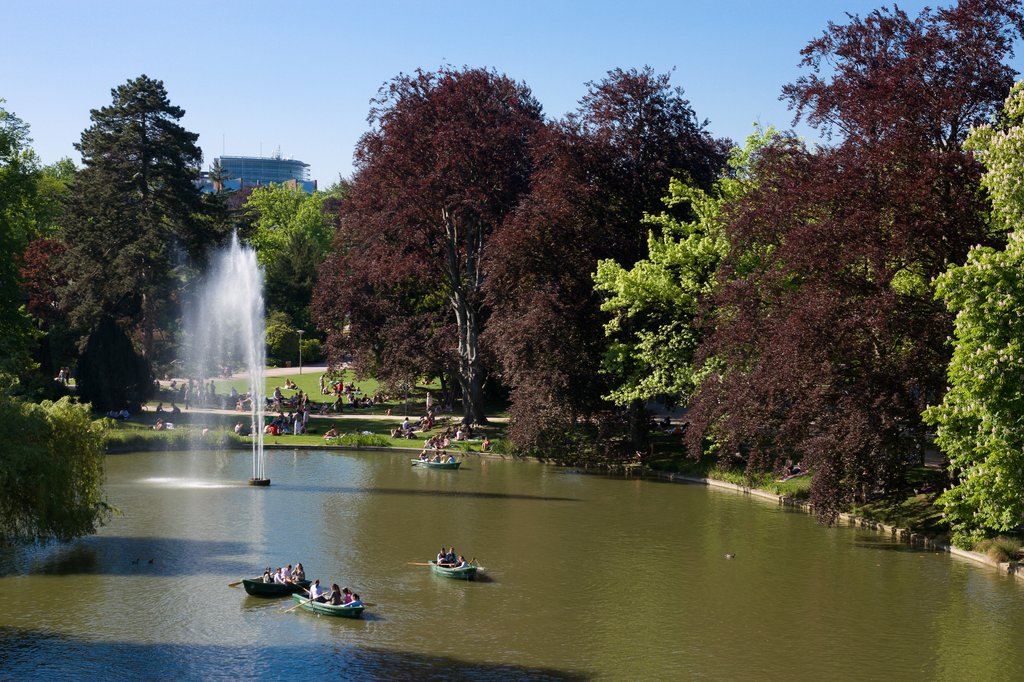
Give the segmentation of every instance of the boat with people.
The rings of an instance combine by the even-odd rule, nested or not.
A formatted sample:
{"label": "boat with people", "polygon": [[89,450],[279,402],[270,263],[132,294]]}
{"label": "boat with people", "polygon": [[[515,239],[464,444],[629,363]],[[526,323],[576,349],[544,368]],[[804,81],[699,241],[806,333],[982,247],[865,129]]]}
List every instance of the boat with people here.
{"label": "boat with people", "polygon": [[436,461],[428,459],[412,459],[411,462],[412,466],[418,466],[435,469],[450,469],[457,470],[461,465],[462,461],[458,460]]}
{"label": "boat with people", "polygon": [[464,580],[473,580],[477,573],[479,567],[474,565],[468,564],[461,566],[449,566],[441,564],[432,559],[429,563],[434,574],[453,579]]}
{"label": "boat with people", "polygon": [[266,582],[261,578],[254,578],[252,579],[243,579],[242,583],[246,593],[253,596],[268,597],[281,597],[290,595],[299,592],[306,592],[311,584],[311,580],[302,580],[289,583]]}
{"label": "boat with people", "polygon": [[304,609],[318,614],[336,617],[353,618],[360,618],[365,608],[363,602],[355,602],[348,604],[334,605],[329,603],[312,600],[305,596],[298,594],[293,594],[292,598],[298,606]]}

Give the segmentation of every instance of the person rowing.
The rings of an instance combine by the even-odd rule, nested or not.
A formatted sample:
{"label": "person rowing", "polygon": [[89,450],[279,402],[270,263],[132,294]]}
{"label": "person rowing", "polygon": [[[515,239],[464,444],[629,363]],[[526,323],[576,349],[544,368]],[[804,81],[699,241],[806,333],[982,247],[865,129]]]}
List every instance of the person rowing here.
{"label": "person rowing", "polygon": [[459,569],[464,568],[469,566],[469,562],[466,561],[463,555],[459,555],[458,560],[453,568]]}
{"label": "person rowing", "polygon": [[323,588],[321,587],[319,579],[315,579],[308,591],[309,595],[309,601],[316,601],[322,603],[326,601]]}

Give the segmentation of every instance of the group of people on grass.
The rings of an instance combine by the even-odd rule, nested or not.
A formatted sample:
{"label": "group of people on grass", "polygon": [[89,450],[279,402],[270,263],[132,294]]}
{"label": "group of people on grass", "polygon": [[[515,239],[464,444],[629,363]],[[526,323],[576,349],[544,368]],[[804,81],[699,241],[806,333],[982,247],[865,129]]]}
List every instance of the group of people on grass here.
{"label": "group of people on grass", "polygon": [[290,434],[295,435],[300,435],[306,433],[310,414],[308,406],[304,406],[295,412],[289,412],[286,416],[282,411],[268,423],[264,427],[264,434],[277,436]]}
{"label": "group of people on grass", "polygon": [[443,545],[436,558],[436,565],[440,567],[449,568],[463,568],[470,565],[462,555],[456,553],[454,547],[450,547],[446,550]]}

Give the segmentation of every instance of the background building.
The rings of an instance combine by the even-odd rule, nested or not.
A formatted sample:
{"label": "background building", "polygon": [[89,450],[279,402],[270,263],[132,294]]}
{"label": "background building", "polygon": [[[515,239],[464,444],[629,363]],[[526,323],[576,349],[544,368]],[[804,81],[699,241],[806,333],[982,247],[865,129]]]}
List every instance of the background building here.
{"label": "background building", "polygon": [[[245,188],[281,184],[296,186],[310,193],[317,190],[317,181],[309,179],[309,164],[290,158],[283,158],[278,149],[272,157],[232,156],[221,156],[216,158],[214,163],[221,167],[222,189],[229,190],[241,190]],[[202,191],[211,192],[216,190],[214,179],[209,172],[201,172],[200,186]]]}

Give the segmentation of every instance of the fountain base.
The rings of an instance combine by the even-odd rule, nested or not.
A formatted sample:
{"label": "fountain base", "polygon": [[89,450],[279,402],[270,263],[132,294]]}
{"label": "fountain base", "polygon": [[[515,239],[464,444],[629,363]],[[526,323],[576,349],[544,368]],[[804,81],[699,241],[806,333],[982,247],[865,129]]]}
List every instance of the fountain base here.
{"label": "fountain base", "polygon": [[271,482],[269,478],[250,478],[248,482],[250,486],[269,486]]}

